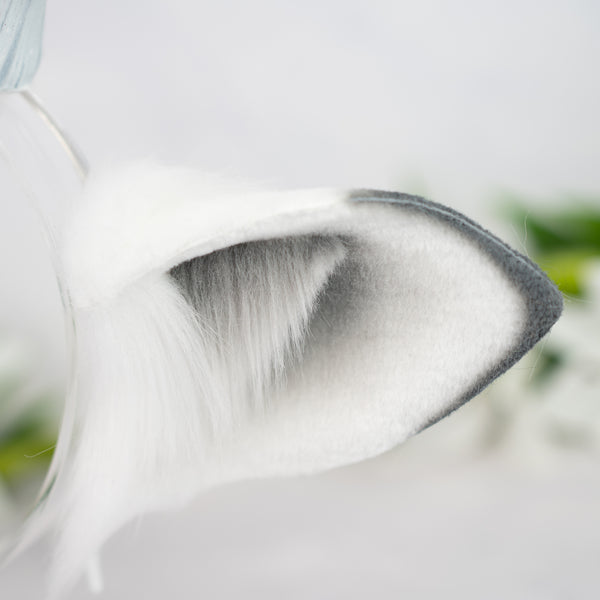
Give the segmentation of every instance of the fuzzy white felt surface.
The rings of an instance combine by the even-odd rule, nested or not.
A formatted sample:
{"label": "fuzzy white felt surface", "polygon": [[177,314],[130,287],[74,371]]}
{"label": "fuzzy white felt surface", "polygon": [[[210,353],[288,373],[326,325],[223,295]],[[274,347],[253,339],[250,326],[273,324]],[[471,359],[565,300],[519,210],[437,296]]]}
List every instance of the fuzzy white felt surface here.
{"label": "fuzzy white felt surface", "polygon": [[175,507],[207,487],[240,478],[311,473],[367,458],[387,450],[458,406],[526,349],[550,326],[531,336],[531,293],[542,312],[547,297],[556,303],[556,291],[534,267],[459,215],[439,217],[440,207],[421,202],[361,201],[348,193],[324,190],[288,192],[264,191],[225,183],[186,169],[144,164],[91,181],[63,239],[64,278],[71,297],[78,340],[76,374],[45,495],[24,536],[24,542],[50,527],[60,533],[52,578],[55,592],[69,584],[109,535],[129,519],[146,511]]}

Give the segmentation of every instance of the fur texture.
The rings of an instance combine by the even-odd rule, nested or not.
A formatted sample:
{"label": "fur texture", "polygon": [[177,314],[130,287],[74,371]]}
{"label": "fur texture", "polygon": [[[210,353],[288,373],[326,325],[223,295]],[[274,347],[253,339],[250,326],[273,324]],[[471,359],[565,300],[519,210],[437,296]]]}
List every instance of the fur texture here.
{"label": "fur texture", "polygon": [[520,357],[549,328],[560,312],[560,295],[538,268],[460,215],[423,200],[405,196],[353,196],[331,191],[267,192],[226,184],[182,168],[139,165],[106,178],[92,179],[62,243],[62,263],[77,332],[75,384],[68,397],[59,442],[39,505],[22,535],[20,548],[48,529],[57,532],[57,549],[52,568],[52,591],[56,594],[74,581],[86,562],[115,530],[135,516],[181,504],[206,487],[242,478],[311,473],[367,458],[386,451],[465,401]]}
{"label": "fur texture", "polygon": [[75,313],[78,335],[78,368],[73,432],[69,432],[69,445],[41,513],[49,516],[59,537],[50,586],[54,594],[68,586],[107,537],[130,518],[151,510],[178,506],[204,487],[206,455],[218,453],[220,444],[226,443],[245,420],[259,418],[265,411],[271,388],[280,384],[289,362],[298,361],[321,290],[346,251],[340,238],[304,237],[240,244],[181,264],[169,274],[145,276],[113,300],[99,306],[80,308]]}
{"label": "fur texture", "polygon": [[339,237],[303,236],[291,238],[239,244],[183,263],[171,271],[196,313],[200,336],[207,338],[206,355],[210,357],[213,380],[217,373],[222,390],[218,395],[219,403],[229,403],[231,419],[235,424],[241,417],[264,412],[271,386],[280,384],[286,373],[286,367],[297,362],[306,338],[309,321],[319,295],[331,273],[345,255],[345,246]]}

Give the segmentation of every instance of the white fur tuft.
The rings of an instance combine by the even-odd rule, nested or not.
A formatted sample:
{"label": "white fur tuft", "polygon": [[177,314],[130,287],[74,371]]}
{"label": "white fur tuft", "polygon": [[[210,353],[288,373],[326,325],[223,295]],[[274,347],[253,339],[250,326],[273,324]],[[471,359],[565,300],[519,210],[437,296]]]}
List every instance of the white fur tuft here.
{"label": "white fur tuft", "polygon": [[172,274],[150,275],[135,283],[111,301],[75,311],[78,345],[77,401],[68,451],[42,511],[51,513],[59,536],[50,589],[58,591],[71,584],[87,561],[116,529],[136,515],[181,504],[202,488],[207,453],[215,454],[243,420],[258,418],[264,412],[271,391],[285,377],[286,365],[300,354],[310,318],[322,288],[346,251],[340,238],[304,237],[241,244],[195,259],[175,268]]}

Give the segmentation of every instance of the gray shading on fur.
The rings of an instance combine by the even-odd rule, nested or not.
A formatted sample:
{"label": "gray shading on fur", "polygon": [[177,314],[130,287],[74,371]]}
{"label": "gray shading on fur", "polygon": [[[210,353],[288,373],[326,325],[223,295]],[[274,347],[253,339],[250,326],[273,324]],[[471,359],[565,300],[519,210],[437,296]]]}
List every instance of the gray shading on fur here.
{"label": "gray shading on fur", "polygon": [[478,394],[495,379],[522,358],[549,330],[561,315],[563,304],[562,295],[556,286],[536,264],[511,248],[492,234],[461,214],[449,208],[420,197],[401,193],[367,190],[355,190],[349,194],[349,201],[359,203],[385,203],[403,210],[416,211],[438,220],[451,227],[470,240],[492,259],[524,298],[527,312],[526,324],[519,340],[497,364],[485,373],[463,394],[442,411],[432,416],[422,428],[427,428],[452,412]]}
{"label": "gray shading on fur", "polygon": [[[272,387],[284,383],[287,369],[299,360],[308,333],[310,320],[331,275],[346,256],[346,245],[340,236],[306,235],[241,243],[192,259],[173,268],[170,273],[180,287],[184,296],[194,309],[197,317],[197,325],[212,342],[213,354],[210,358],[215,376],[219,374],[227,380],[220,385],[233,410],[260,414],[266,409]],[[244,414],[234,414],[234,422],[239,422]]]}

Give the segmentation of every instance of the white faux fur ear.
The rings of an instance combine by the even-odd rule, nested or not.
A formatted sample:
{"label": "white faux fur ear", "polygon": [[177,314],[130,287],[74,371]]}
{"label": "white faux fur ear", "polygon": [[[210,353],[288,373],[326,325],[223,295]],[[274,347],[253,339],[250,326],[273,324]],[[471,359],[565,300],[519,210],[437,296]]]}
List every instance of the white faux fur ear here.
{"label": "white faux fur ear", "polygon": [[462,404],[518,359],[547,331],[560,313],[561,299],[556,289],[535,265],[458,213],[418,198],[381,192],[260,192],[214,182],[189,170],[152,165],[139,167],[92,184],[65,238],[63,258],[77,329],[77,374],[47,490],[27,533],[31,538],[49,526],[59,533],[52,589],[63,589],[110,534],[135,515],[181,504],[206,487],[239,478],[310,473],[370,457],[392,447]]}

